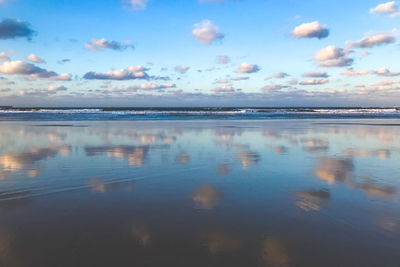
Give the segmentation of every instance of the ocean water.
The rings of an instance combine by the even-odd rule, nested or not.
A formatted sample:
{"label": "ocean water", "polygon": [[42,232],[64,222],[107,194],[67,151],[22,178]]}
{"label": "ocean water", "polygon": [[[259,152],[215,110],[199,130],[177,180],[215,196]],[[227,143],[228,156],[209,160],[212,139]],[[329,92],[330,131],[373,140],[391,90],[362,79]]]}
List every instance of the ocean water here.
{"label": "ocean water", "polygon": [[335,119],[384,118],[393,119],[400,118],[400,108],[73,108],[4,108],[0,110],[0,121],[25,120],[67,121],[94,120],[191,120],[195,119],[210,120],[248,120],[281,119],[324,119],[337,118]]}
{"label": "ocean water", "polygon": [[[2,120],[15,120],[0,122],[0,266],[251,266],[352,266],[400,266],[399,250],[400,246],[400,124],[398,119],[318,119],[228,120],[167,120],[110,121],[105,119],[116,111],[46,111],[13,112],[2,111]],[[93,116],[100,119],[80,121],[74,114]],[[35,119],[22,121],[25,115]],[[133,111],[121,111],[125,114]]]}

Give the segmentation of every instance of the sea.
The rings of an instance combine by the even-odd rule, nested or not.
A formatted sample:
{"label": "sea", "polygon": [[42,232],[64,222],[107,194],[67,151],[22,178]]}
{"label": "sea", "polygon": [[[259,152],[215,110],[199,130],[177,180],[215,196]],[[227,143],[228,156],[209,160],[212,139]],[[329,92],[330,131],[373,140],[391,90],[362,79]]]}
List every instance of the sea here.
{"label": "sea", "polygon": [[70,120],[73,121],[98,120],[102,121],[107,120],[192,120],[196,119],[215,120],[253,120],[276,119],[359,119],[365,118],[368,119],[380,118],[395,119],[400,118],[400,108],[396,107],[390,107],[380,108],[374,107],[370,108],[344,107],[319,108],[291,107],[276,108],[268,107],[181,107],[142,107],[138,108],[134,107],[126,107],[112,108],[96,107],[90,108],[86,107],[78,108],[59,107],[49,108],[28,108],[0,107],[0,121],[27,120],[64,121]]}

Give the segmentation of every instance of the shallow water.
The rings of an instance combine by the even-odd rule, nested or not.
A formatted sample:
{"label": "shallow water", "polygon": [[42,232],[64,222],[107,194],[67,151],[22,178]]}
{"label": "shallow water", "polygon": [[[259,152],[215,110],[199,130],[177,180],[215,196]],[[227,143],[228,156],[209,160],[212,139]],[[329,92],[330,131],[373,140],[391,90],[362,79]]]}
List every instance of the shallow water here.
{"label": "shallow water", "polygon": [[399,201],[400,179],[400,128],[398,120],[318,120],[223,121],[202,121],[46,122],[0,122],[0,266],[355,266],[400,266],[400,208]]}

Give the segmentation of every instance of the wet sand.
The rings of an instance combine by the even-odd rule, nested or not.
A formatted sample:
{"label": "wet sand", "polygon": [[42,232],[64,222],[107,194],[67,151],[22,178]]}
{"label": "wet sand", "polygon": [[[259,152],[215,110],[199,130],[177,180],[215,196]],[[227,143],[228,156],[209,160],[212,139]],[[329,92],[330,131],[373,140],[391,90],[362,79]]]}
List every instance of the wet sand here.
{"label": "wet sand", "polygon": [[0,266],[308,266],[400,266],[400,208],[399,197],[400,175],[400,128],[395,120],[284,120],[276,121],[69,122],[65,123],[0,122]]}

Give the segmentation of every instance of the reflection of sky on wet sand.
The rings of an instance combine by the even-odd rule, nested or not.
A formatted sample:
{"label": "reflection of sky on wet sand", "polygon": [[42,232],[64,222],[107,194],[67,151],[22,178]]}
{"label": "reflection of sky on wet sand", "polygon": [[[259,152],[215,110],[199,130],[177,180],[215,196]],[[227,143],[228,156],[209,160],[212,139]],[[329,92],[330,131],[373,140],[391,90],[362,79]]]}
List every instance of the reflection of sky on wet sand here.
{"label": "reflection of sky on wet sand", "polygon": [[352,171],[354,167],[351,159],[340,159],[334,158],[322,157],[319,161],[318,166],[316,172],[317,177],[322,180],[330,184],[334,184],[336,182],[346,182],[350,177]]}
{"label": "reflection of sky on wet sand", "polygon": [[133,237],[137,239],[141,246],[146,247],[150,245],[151,237],[151,236],[146,226],[145,226],[141,224],[134,224],[132,227],[132,233]]}
{"label": "reflection of sky on wet sand", "polygon": [[281,241],[272,238],[268,238],[262,241],[262,258],[264,262],[265,262],[267,266],[279,267],[283,267],[290,266],[290,259],[288,254],[284,245]]}
{"label": "reflection of sky on wet sand", "polygon": [[[72,125],[20,122],[0,124],[0,266],[52,266],[63,258],[66,266],[74,266],[78,261],[88,266],[222,266],[320,266],[324,262],[340,263],[340,266],[354,266],[354,257],[360,258],[358,266],[395,266],[399,264],[398,251],[400,244],[400,208],[399,204],[400,172],[400,126],[384,126],[378,121],[360,121],[343,124],[332,121],[287,121],[126,122],[76,122]],[[71,247],[81,252],[76,254],[68,252]]]}
{"label": "reflection of sky on wet sand", "polygon": [[57,147],[41,148],[32,147],[21,153],[7,154],[0,156],[0,165],[1,167],[0,178],[5,178],[9,174],[14,171],[26,171],[26,175],[31,178],[35,177],[41,172],[37,169],[35,169],[35,163],[50,158],[54,157],[58,154],[68,157],[71,149],[70,146],[55,146]]}
{"label": "reflection of sky on wet sand", "polygon": [[217,232],[210,232],[212,233],[208,233],[204,234],[202,238],[206,245],[210,253],[215,254],[223,253],[228,252],[234,251],[240,248],[241,244],[239,240],[232,236]]}
{"label": "reflection of sky on wet sand", "polygon": [[209,210],[213,209],[218,203],[223,196],[223,194],[216,189],[213,185],[208,184],[200,186],[193,195],[193,200],[199,208]]}
{"label": "reflection of sky on wet sand", "polygon": [[315,191],[302,191],[296,192],[296,196],[300,198],[299,199],[296,203],[297,206],[302,209],[306,211],[314,210],[316,211],[320,210],[320,206],[322,202],[330,199],[330,193],[328,190],[322,189],[321,190]]}
{"label": "reflection of sky on wet sand", "polygon": [[86,155],[89,156],[97,156],[105,154],[108,158],[116,158],[125,159],[129,162],[129,166],[133,167],[142,165],[146,156],[148,152],[149,148],[145,146],[140,147],[134,146],[105,146],[93,147],[89,146],[85,147]]}

